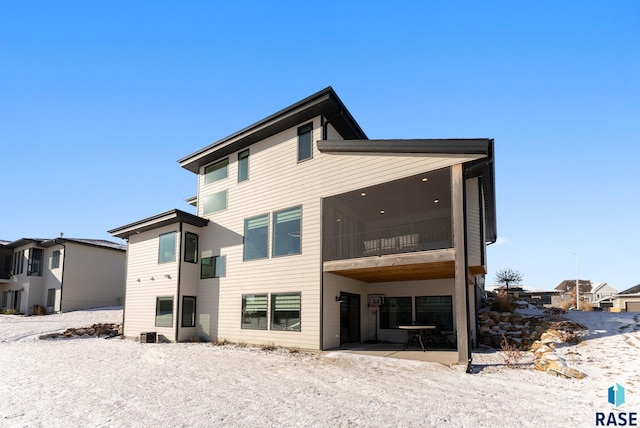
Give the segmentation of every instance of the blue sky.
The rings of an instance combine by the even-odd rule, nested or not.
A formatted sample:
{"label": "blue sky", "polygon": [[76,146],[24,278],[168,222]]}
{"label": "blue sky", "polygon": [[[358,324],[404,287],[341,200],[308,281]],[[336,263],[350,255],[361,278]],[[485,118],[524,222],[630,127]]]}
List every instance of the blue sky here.
{"label": "blue sky", "polygon": [[575,1],[461,2],[216,2],[212,1],[158,2],[93,1],[89,2],[0,1],[0,159],[4,180],[0,218],[0,239],[67,237],[114,239],[105,231],[173,208],[189,210],[183,199],[196,194],[196,176],[178,166],[176,160],[326,87],[333,87],[370,138],[495,138],[498,242],[488,247],[489,285],[499,268],[519,269],[528,287],[549,288],[576,276],[576,258],[580,278],[608,282],[621,290],[640,283],[640,274],[635,269],[640,251],[638,160],[640,155],[640,2],[630,0],[613,2]]}

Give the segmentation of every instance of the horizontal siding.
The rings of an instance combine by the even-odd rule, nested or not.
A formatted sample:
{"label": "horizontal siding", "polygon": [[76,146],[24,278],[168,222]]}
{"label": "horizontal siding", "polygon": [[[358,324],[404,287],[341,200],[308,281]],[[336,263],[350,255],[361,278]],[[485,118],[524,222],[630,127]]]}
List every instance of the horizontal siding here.
{"label": "horizontal siding", "polygon": [[466,201],[467,219],[467,242],[468,262],[469,266],[482,266],[482,254],[484,245],[481,234],[481,218],[479,192],[479,187],[478,178],[466,180]]}

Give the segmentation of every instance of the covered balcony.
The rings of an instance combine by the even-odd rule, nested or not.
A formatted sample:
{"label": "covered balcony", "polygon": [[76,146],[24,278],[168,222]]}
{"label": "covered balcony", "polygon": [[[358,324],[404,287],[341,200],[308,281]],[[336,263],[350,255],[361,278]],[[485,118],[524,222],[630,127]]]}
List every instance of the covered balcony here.
{"label": "covered balcony", "polygon": [[452,278],[454,274],[454,258],[452,229],[451,174],[449,167],[435,171],[368,187],[326,198],[323,205],[323,253],[324,271],[367,282],[438,278]]}

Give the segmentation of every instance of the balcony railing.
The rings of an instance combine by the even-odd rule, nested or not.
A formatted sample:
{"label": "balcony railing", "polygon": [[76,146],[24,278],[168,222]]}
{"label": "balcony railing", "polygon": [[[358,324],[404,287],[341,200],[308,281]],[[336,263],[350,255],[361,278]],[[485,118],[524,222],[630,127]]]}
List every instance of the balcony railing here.
{"label": "balcony railing", "polygon": [[439,249],[452,248],[451,218],[438,219],[411,223],[381,229],[324,238],[323,253],[323,261],[329,261],[392,254],[396,254]]}

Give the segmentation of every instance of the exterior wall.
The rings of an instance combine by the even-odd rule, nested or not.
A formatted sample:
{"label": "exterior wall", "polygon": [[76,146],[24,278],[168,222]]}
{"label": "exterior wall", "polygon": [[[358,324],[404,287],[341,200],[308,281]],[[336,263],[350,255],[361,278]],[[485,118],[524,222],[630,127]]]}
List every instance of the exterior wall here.
{"label": "exterior wall", "polygon": [[[13,275],[8,284],[6,284],[2,290],[14,292],[21,291],[19,308],[19,312],[26,315],[31,314],[32,305],[36,304],[40,304],[39,298],[42,290],[43,278],[38,276],[31,276],[27,275],[28,271],[28,263],[29,249],[37,246],[31,243],[13,249],[14,253],[24,250],[24,256],[22,262],[22,273]],[[46,268],[46,264],[43,268],[43,275]]]}
{"label": "exterior wall", "polygon": [[[140,333],[153,331],[158,333],[160,339],[175,340],[175,330],[176,322],[179,322],[176,310],[177,304],[178,268],[178,260],[181,260],[180,239],[176,239],[176,261],[158,264],[159,238],[161,234],[179,231],[179,223],[130,236],[128,248],[128,262],[126,278],[125,316],[124,323],[124,335],[128,337],[139,337]],[[156,297],[173,296],[173,327],[156,327]]]}
{"label": "exterior wall", "polygon": [[[229,155],[228,178],[209,184],[204,184],[204,167],[200,171],[198,187],[198,215],[216,223],[207,227],[206,233],[202,233],[201,247],[227,256],[226,278],[201,281],[198,313],[200,318],[198,333],[207,337],[254,343],[272,342],[278,345],[316,349],[320,348],[321,290],[322,270],[321,251],[322,198],[376,184],[442,168],[470,160],[472,157],[449,158],[417,155],[351,154],[333,155],[319,152],[314,144],[312,159],[297,163],[297,126],[250,146],[249,180],[237,184],[237,152]],[[243,261],[244,218],[270,213],[269,246],[271,251],[273,211],[302,205],[301,254],[248,261]],[[301,292],[301,332],[241,329],[241,307],[243,294]],[[227,189],[227,209],[210,215],[204,215],[202,202],[206,196]],[[219,298],[217,333],[211,319],[216,310],[210,306],[217,291]],[[320,117],[314,119],[313,142],[321,139]],[[331,131],[332,138],[338,137]]]}
{"label": "exterior wall", "polygon": [[482,220],[480,202],[479,185],[478,178],[466,180],[466,190],[467,228],[468,262],[469,266],[479,266],[483,265],[482,259],[484,247],[484,238],[481,234],[482,230],[481,224]]}
{"label": "exterior wall", "polygon": [[627,302],[631,302],[640,303],[640,293],[635,295],[622,295],[618,296],[613,299],[613,306],[616,312],[625,311],[627,308]]}
{"label": "exterior wall", "polygon": [[[204,286],[200,288],[200,266],[202,254],[206,250],[202,248],[201,239],[201,229],[187,224],[183,224],[182,238],[178,244],[180,252],[176,254],[180,264],[179,303],[178,317],[176,321],[178,324],[178,341],[186,341],[198,334],[198,322],[205,322],[205,317],[200,317],[196,316],[196,326],[192,327],[182,327],[182,315],[183,309],[182,300],[184,296],[191,296],[196,297],[196,314],[198,310],[202,303],[208,300],[205,296],[209,290],[206,290]],[[196,263],[185,262],[185,235],[188,232],[198,235],[198,258]]]}
{"label": "exterior wall", "polygon": [[[126,255],[124,251],[115,250],[93,246],[76,244],[71,242],[66,242],[65,259],[60,261],[61,267],[64,260],[64,277],[62,281],[62,298],[61,311],[69,311],[90,308],[121,305],[124,295]],[[46,288],[49,288],[48,283],[41,295],[44,299],[41,304],[46,304]],[[45,257],[45,263],[49,258]],[[57,283],[56,279],[53,284]]]}
{"label": "exterior wall", "polygon": [[[61,245],[57,245],[45,250],[44,257],[44,285],[40,299],[40,304],[46,307],[48,312],[59,312],[61,309],[61,288],[63,273],[64,260],[66,256],[66,249]],[[48,289],[52,288],[55,289],[55,301],[53,307],[47,307]],[[54,251],[60,251],[59,266],[52,269],[52,256]],[[124,275],[124,263],[121,267],[121,269]],[[122,290],[122,295],[124,295],[124,290]]]}

